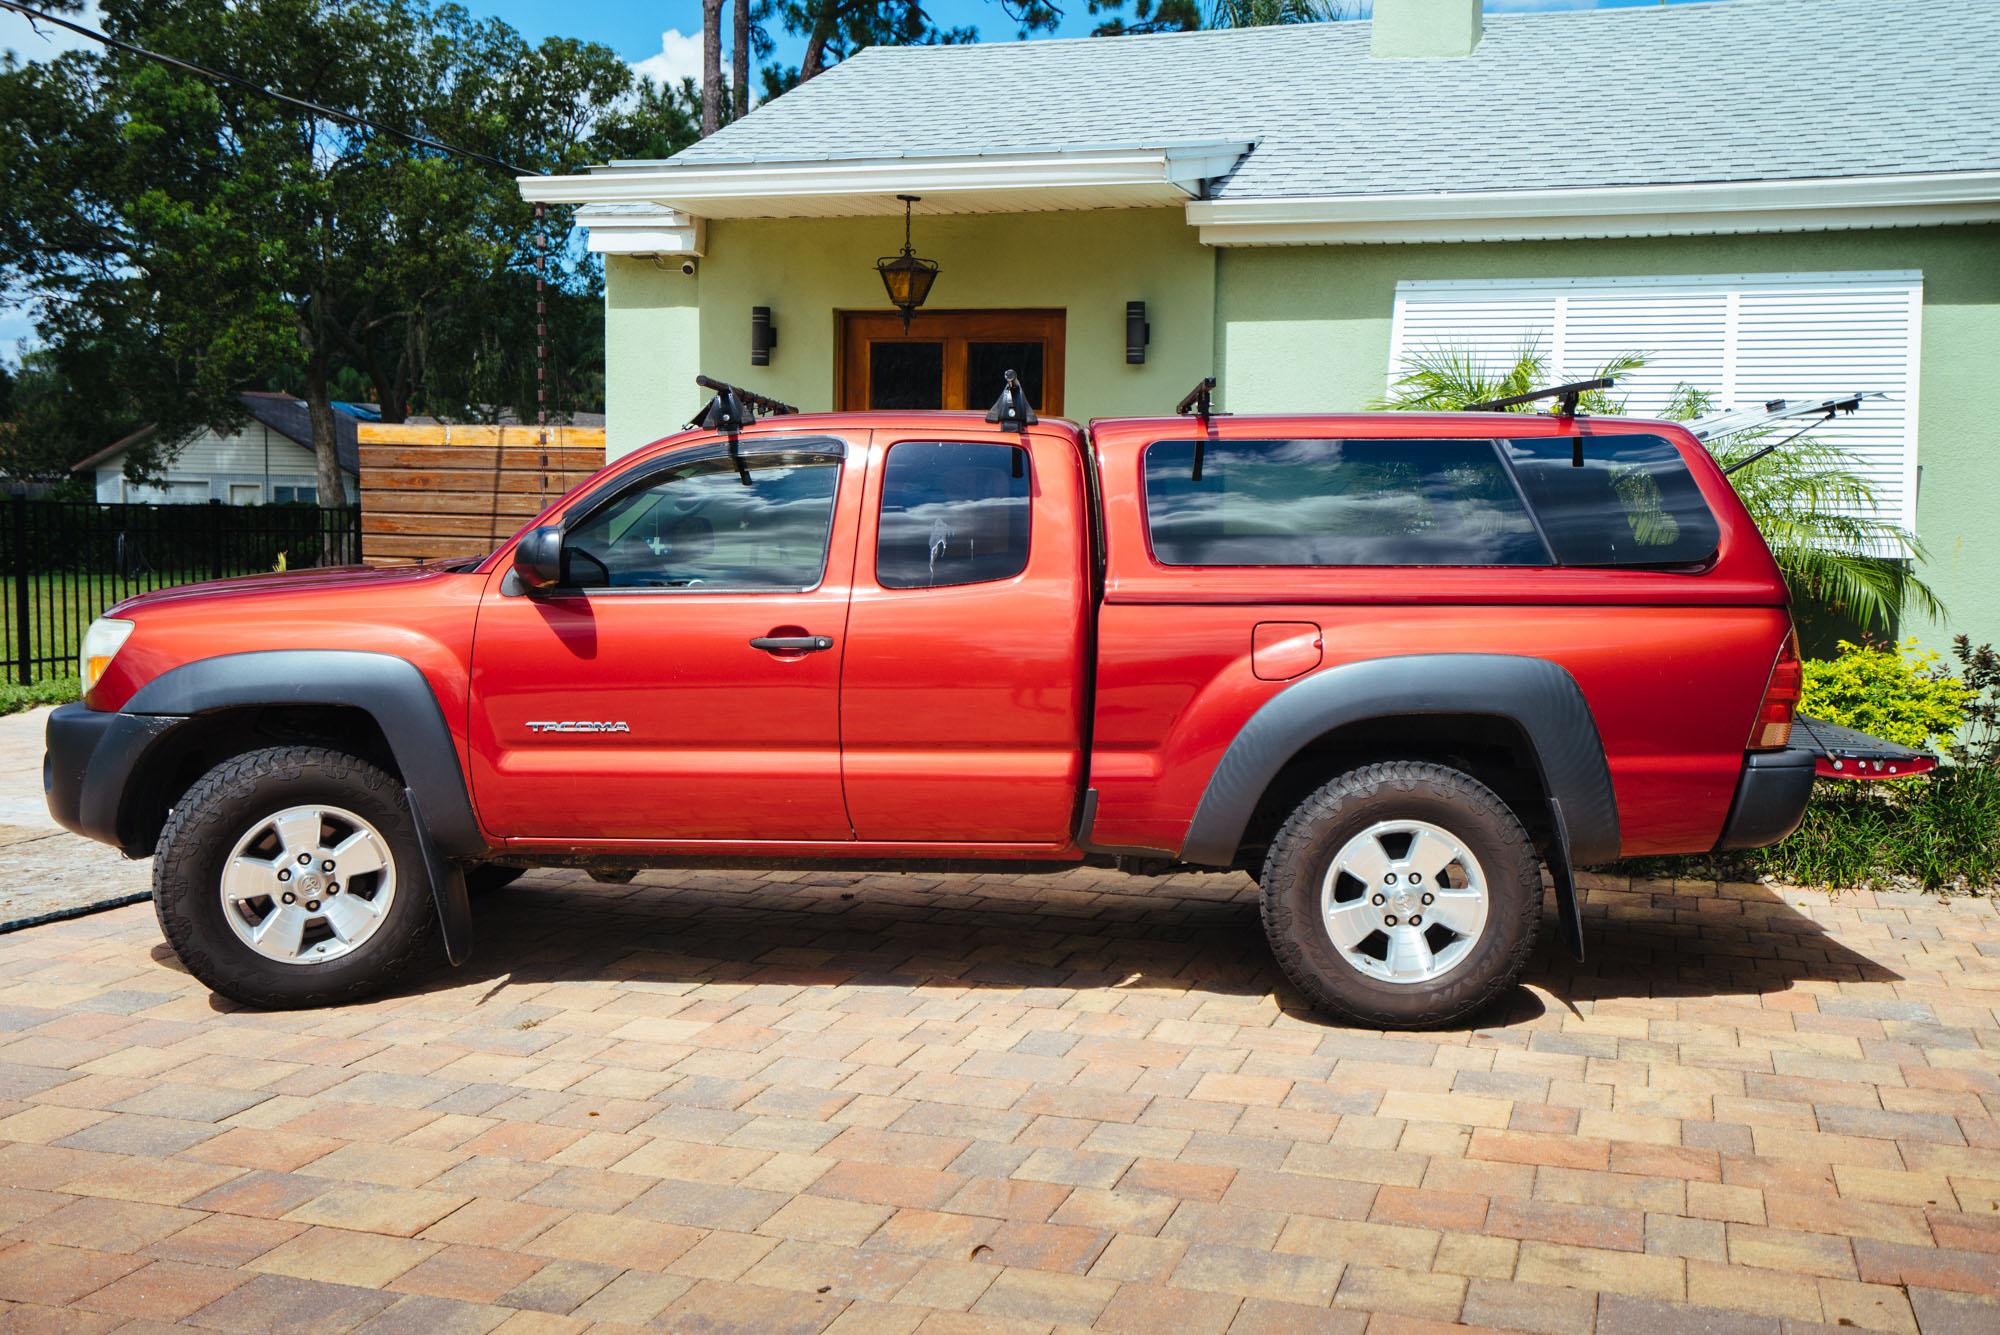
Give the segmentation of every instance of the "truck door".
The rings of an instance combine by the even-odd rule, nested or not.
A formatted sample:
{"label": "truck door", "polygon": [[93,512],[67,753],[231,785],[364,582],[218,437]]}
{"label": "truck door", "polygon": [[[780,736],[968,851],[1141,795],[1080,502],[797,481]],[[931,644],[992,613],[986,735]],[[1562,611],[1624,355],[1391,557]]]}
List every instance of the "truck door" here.
{"label": "truck door", "polygon": [[566,517],[561,584],[531,595],[503,590],[505,569],[496,571],[483,599],[473,649],[471,724],[474,798],[483,824],[496,836],[562,839],[850,841],[840,782],[838,683],[862,464],[831,437],[744,437],[737,466],[720,440],[673,452],[586,496]]}
{"label": "truck door", "polygon": [[1082,719],[1088,664],[1088,527],[1079,444],[1073,432],[1043,429],[1019,437],[983,432],[974,440],[936,431],[876,432],[871,449],[842,675],[843,776],[848,808],[860,841],[1061,844],[1069,838],[1082,776]]}

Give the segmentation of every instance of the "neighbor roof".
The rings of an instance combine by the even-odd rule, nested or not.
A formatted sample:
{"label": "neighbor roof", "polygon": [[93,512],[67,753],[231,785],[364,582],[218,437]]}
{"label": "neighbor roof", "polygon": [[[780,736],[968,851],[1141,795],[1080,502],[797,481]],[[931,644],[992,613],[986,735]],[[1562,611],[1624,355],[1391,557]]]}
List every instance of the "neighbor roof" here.
{"label": "neighbor roof", "polygon": [[1485,37],[1472,56],[1443,59],[1371,59],[1369,23],[1348,22],[1135,37],[868,49],[670,159],[670,167],[1035,152],[1252,140],[1255,146],[1211,192],[1219,200],[1824,178],[2000,170],[2000,6],[1989,0],[1723,0],[1713,3],[1485,17]]}
{"label": "neighbor roof", "polygon": [[[236,396],[252,418],[308,450],[313,449],[309,415],[304,401],[282,393],[266,392],[245,392]],[[340,466],[344,471],[359,474],[357,419],[335,405],[336,451]],[[147,425],[71,466],[73,472],[97,468],[156,433],[157,426]]]}

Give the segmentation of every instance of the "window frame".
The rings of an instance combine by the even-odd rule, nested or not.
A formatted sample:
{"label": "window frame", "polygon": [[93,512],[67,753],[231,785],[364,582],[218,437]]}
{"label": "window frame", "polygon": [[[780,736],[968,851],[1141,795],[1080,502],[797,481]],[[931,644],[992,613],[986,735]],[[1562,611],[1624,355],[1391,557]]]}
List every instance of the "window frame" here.
{"label": "window frame", "polygon": [[[1034,453],[1024,438],[1018,441],[952,438],[943,436],[910,436],[892,440],[883,448],[873,511],[874,540],[869,555],[869,577],[876,589],[886,594],[933,594],[958,589],[984,588],[1026,578],[1034,553],[1036,472]],[[1020,568],[1007,575],[947,585],[905,586],[883,584],[881,567],[882,525],[886,507],[889,462],[895,450],[905,444],[929,445],[987,446],[1018,451],[1023,460],[1023,477],[1027,484],[1028,515]]]}
{"label": "window frame", "polygon": [[[559,583],[537,592],[545,596],[569,597],[690,596],[799,596],[824,589],[833,552],[833,539],[851,451],[846,441],[838,436],[763,437],[738,441],[736,455],[747,460],[762,456],[801,454],[826,458],[835,468],[835,486],[828,502],[825,532],[817,575],[811,583],[801,587],[749,588],[638,586],[589,586]],[[646,462],[609,479],[584,494],[563,511],[559,521],[564,531],[564,551],[572,530],[637,491],[650,489],[661,475],[695,464],[731,458],[728,438],[714,438]]]}

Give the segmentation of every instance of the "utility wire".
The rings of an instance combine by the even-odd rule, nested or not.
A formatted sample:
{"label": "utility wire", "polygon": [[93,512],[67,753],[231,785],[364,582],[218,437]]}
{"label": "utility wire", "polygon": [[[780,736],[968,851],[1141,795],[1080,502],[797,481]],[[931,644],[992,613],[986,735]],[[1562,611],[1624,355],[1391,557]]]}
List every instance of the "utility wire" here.
{"label": "utility wire", "polygon": [[266,88],[241,77],[141,47],[14,0],[0,0],[0,8],[20,13],[31,21],[46,21],[104,45],[311,112],[316,115],[361,126],[417,146],[434,149],[486,165],[515,176],[534,176],[542,173],[528,171],[491,156],[404,131],[349,112],[334,109]]}

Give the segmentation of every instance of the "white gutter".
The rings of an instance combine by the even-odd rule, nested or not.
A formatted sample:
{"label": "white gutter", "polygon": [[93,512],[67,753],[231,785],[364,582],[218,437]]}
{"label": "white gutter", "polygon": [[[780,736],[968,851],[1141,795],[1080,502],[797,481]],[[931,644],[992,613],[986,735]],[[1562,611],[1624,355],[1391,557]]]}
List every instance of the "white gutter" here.
{"label": "white gutter", "polygon": [[573,176],[520,178],[518,184],[525,201],[570,204],[649,202],[700,218],[900,215],[899,193],[922,194],[926,213],[1022,212],[1050,208],[1181,204],[1200,195],[1206,182],[1227,173],[1252,145],[1237,141],[1147,149],[1090,149],[986,156],[914,157],[697,166],[620,164]]}
{"label": "white gutter", "polygon": [[1304,198],[1199,200],[1186,204],[1187,219],[1207,245],[1228,246],[1499,241],[1904,227],[2000,221],[2000,171],[1913,175],[1534,190],[1345,195]]}

